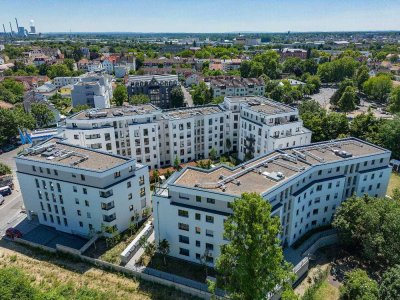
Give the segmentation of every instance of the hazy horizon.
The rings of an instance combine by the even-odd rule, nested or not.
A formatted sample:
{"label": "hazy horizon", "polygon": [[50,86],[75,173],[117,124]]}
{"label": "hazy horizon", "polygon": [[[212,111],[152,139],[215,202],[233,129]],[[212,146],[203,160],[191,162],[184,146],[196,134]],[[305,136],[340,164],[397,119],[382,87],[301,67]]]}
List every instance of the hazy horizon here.
{"label": "hazy horizon", "polygon": [[91,0],[84,1],[72,0],[65,2],[46,0],[27,1],[2,0],[2,8],[0,12],[0,24],[4,23],[8,31],[10,21],[15,31],[15,17],[17,17],[20,26],[29,27],[29,20],[34,19],[37,31],[44,33],[114,33],[237,33],[283,33],[288,31],[300,33],[305,32],[335,32],[396,31],[400,30],[400,19],[398,15],[400,8],[400,1],[390,0],[375,1],[367,0],[338,1],[316,0],[303,1],[299,0],[263,0],[234,1],[222,0],[217,1],[205,0],[201,1],[187,0],[156,0],[144,2],[133,0],[117,0],[113,1],[99,0],[95,1]]}

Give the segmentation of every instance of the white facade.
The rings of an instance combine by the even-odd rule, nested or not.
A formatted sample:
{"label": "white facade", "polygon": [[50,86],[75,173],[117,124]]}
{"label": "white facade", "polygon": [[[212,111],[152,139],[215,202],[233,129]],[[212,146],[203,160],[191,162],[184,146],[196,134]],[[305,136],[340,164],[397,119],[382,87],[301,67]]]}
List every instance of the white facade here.
{"label": "white facade", "polygon": [[60,88],[67,85],[73,85],[81,81],[83,76],[78,76],[74,77],[55,77],[53,80],[53,84],[58,88]]}
{"label": "white facade", "polygon": [[227,242],[223,237],[223,222],[231,214],[230,203],[244,192],[257,192],[272,205],[272,215],[280,217],[283,232],[280,237],[284,246],[289,246],[310,230],[317,227],[330,224],[337,207],[346,199],[355,193],[358,197],[365,194],[384,198],[391,172],[389,165],[390,151],[356,139],[350,138],[332,142],[320,143],[274,151],[244,164],[233,169],[221,166],[210,170],[188,167],[174,174],[160,187],[156,187],[153,198],[155,233],[156,242],[167,239],[170,245],[170,255],[178,258],[200,263],[199,259],[207,250],[209,257],[208,262],[211,266],[220,253],[220,246]]}
{"label": "white facade", "polygon": [[[135,107],[113,108],[107,110],[88,112],[81,112],[71,117],[66,120],[65,138],[71,143],[92,148],[94,147],[112,153],[135,158],[139,163],[143,163],[153,168],[157,168],[172,165],[177,156],[181,163],[199,159],[208,158],[211,150],[215,149],[217,157],[227,152],[239,152],[240,159],[250,156],[258,156],[278,148],[308,144],[311,139],[311,132],[303,127],[297,110],[279,103],[259,97],[252,97],[238,98],[225,98],[224,104],[166,110],[162,110],[150,104]],[[250,104],[256,104],[273,109],[272,113],[252,112],[256,107]],[[251,149],[249,140],[253,135],[255,140]],[[274,123],[264,123],[270,118]]]}
{"label": "white facade", "polygon": [[150,194],[148,174],[148,168],[143,165],[137,164],[135,160],[70,145],[57,138],[53,138],[23,153],[16,158],[17,174],[25,206],[29,218],[37,218],[40,223],[64,232],[86,236],[96,232],[100,232],[104,226],[115,227],[119,233],[128,228],[131,222],[139,222],[150,207]]}

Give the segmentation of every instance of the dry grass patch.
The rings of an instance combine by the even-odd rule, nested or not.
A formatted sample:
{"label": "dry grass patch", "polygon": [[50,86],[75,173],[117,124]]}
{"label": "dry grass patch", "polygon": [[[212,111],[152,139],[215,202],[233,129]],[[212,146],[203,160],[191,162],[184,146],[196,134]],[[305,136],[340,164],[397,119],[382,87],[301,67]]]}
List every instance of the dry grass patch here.
{"label": "dry grass patch", "polygon": [[0,268],[11,267],[9,266],[20,268],[29,276],[33,279],[33,284],[43,291],[48,291],[58,286],[68,284],[72,284],[77,288],[88,288],[102,293],[107,295],[106,299],[142,299],[190,299],[191,297],[185,294],[167,287],[126,277],[121,275],[103,271],[88,264],[66,258],[50,255],[46,253],[39,252],[11,242],[2,240],[0,243]]}

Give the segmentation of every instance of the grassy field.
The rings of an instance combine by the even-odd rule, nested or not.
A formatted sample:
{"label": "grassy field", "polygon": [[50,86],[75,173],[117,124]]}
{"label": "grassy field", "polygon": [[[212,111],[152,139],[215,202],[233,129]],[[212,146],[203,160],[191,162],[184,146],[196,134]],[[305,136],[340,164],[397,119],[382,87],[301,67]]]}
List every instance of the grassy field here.
{"label": "grassy field", "polygon": [[32,284],[43,291],[47,291],[54,287],[64,284],[71,284],[76,288],[85,288],[97,291],[103,295],[107,295],[106,299],[118,300],[127,299],[137,300],[156,299],[195,299],[188,295],[173,289],[157,284],[145,281],[133,279],[122,275],[103,271],[88,264],[78,261],[74,261],[67,257],[53,255],[40,251],[31,249],[21,245],[8,241],[0,240],[0,269],[8,267],[14,267],[22,269],[32,280]]}
{"label": "grassy field", "polygon": [[314,300],[338,300],[340,295],[339,293],[339,289],[333,286],[326,281],[325,282],[324,281],[320,287],[319,287],[314,296]]}
{"label": "grassy field", "polygon": [[394,188],[400,188],[400,175],[396,173],[392,173],[390,179],[387,191],[387,195],[391,196]]}

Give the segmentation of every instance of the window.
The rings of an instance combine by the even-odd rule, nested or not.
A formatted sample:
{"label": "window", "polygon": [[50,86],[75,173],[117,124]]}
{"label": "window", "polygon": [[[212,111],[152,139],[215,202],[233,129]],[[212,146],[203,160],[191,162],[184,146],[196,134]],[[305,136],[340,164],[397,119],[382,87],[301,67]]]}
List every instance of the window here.
{"label": "window", "polygon": [[114,178],[117,178],[121,176],[120,171],[118,171],[114,173]]}
{"label": "window", "polygon": [[76,192],[77,192],[77,187],[75,186],[73,186],[73,191]]}
{"label": "window", "polygon": [[201,246],[201,242],[198,240],[196,240],[196,247],[200,247]]}
{"label": "window", "polygon": [[85,188],[83,188],[83,194],[87,194],[87,189]]}
{"label": "window", "polygon": [[82,227],[83,227],[83,222],[79,221],[79,226]]}
{"label": "window", "polygon": [[134,208],[133,205],[130,205],[129,208],[130,211],[133,211]]}
{"label": "window", "polygon": [[82,181],[85,181],[85,175],[81,174],[80,176]]}
{"label": "window", "polygon": [[213,231],[208,229],[206,231],[206,236],[211,237],[215,236],[214,235]]}
{"label": "window", "polygon": [[82,211],[78,210],[77,211],[78,216],[81,216],[81,212]]}
{"label": "window", "polygon": [[184,210],[178,210],[178,214],[179,216],[188,218],[189,216],[188,211]]}
{"label": "window", "polygon": [[189,244],[189,237],[181,235],[179,235],[179,241],[180,243]]}
{"label": "window", "polygon": [[132,197],[132,193],[129,193],[128,196],[128,200],[131,200],[133,196]]}
{"label": "window", "polygon": [[189,231],[189,225],[187,224],[182,223],[178,223],[178,227],[180,230]]}
{"label": "window", "polygon": [[91,216],[90,212],[87,212],[87,218],[89,218],[90,220]]}
{"label": "window", "polygon": [[184,248],[179,248],[179,254],[186,256],[189,256],[189,250]]}
{"label": "window", "polygon": [[201,220],[201,214],[200,213],[196,213],[195,216],[196,221],[197,220]]}
{"label": "window", "polygon": [[206,249],[208,250],[212,250],[210,251],[214,250],[214,248],[213,244],[209,243],[206,243]]}
{"label": "window", "polygon": [[207,203],[214,204],[215,204],[215,199],[209,198],[207,198]]}
{"label": "window", "polygon": [[201,196],[196,196],[196,202],[201,202]]}
{"label": "window", "polygon": [[206,222],[210,223],[214,223],[214,218],[215,217],[211,216],[206,215]]}
{"label": "window", "polygon": [[318,213],[318,209],[314,209],[313,211],[313,215],[319,214]]}
{"label": "window", "polygon": [[127,188],[131,188],[131,181],[128,181],[127,184]]}
{"label": "window", "polygon": [[79,205],[79,199],[75,198],[75,203]]}
{"label": "window", "polygon": [[196,234],[201,234],[201,228],[199,227],[195,227],[195,230]]}
{"label": "window", "polygon": [[87,200],[85,200],[85,206],[88,207],[89,207],[89,201]]}
{"label": "window", "polygon": [[145,196],[146,192],[145,194],[145,187],[144,187],[140,189],[140,197],[141,197]]}

